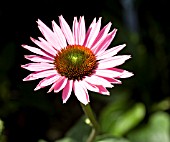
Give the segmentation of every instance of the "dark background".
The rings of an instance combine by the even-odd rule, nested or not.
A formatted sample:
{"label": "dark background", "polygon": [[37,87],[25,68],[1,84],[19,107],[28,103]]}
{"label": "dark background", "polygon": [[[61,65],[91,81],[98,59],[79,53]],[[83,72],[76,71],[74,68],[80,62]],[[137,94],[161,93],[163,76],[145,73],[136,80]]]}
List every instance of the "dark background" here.
{"label": "dark background", "polygon": [[[134,72],[135,76],[129,79],[122,79],[124,85],[117,86],[112,90],[116,92],[122,90],[129,92],[127,95],[130,101],[144,103],[146,107],[146,116],[144,120],[146,122],[152,111],[152,106],[168,98],[170,93],[169,65],[170,57],[170,41],[169,0],[164,0],[160,1],[154,0],[132,0],[131,5],[129,5],[128,0],[108,0],[100,1],[102,0],[67,1],[63,0],[57,1],[52,0],[30,1],[7,0],[1,2],[0,7],[0,117],[4,122],[5,127],[4,132],[7,141],[12,142],[25,142],[29,141],[34,142],[41,138],[51,141],[63,137],[65,133],[80,117],[83,113],[78,102],[73,95],[66,104],[62,105],[61,93],[55,94],[51,93],[46,95],[48,87],[36,92],[32,91],[39,81],[24,82],[21,80],[31,72],[20,69],[20,65],[27,63],[23,56],[30,53],[20,46],[22,44],[34,45],[29,38],[31,36],[35,38],[42,35],[39,30],[38,31],[36,20],[41,19],[45,24],[51,28],[51,21],[54,20],[58,23],[58,16],[63,15],[67,22],[72,26],[73,16],[85,16],[86,26],[87,28],[95,16],[97,18],[102,17],[102,27],[110,21],[114,24],[111,26],[119,29],[116,37],[112,44],[112,46],[124,43],[128,45],[120,54],[132,54],[132,58],[124,65],[121,67]],[[90,97],[92,105],[96,114],[99,114],[102,107],[110,102],[103,97],[96,97],[92,94]],[[165,111],[170,111],[167,107]]]}

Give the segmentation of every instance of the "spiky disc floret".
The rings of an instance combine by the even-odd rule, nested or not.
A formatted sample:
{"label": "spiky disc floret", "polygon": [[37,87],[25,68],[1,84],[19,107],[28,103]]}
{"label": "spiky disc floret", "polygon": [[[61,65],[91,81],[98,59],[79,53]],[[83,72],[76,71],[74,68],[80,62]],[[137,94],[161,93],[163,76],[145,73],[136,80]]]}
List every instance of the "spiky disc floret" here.
{"label": "spiky disc floret", "polygon": [[81,80],[86,76],[90,76],[93,72],[93,70],[97,67],[97,63],[96,58],[92,51],[88,48],[83,46],[77,45],[70,45],[65,48],[64,48],[60,51],[58,53],[55,58],[54,62],[56,69],[61,75],[66,77],[70,80]]}

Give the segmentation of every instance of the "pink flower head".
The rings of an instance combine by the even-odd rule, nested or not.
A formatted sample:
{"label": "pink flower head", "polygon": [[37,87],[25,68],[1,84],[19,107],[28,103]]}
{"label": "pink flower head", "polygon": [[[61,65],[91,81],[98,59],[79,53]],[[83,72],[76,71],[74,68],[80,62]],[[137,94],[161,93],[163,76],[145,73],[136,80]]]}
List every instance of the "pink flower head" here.
{"label": "pink flower head", "polygon": [[66,103],[71,94],[72,90],[79,101],[85,105],[89,103],[89,99],[88,90],[102,94],[109,95],[107,88],[111,88],[114,86],[111,84],[121,84],[120,78],[127,78],[133,75],[133,74],[125,70],[115,68],[123,63],[130,58],[130,55],[122,55],[114,56],[127,45],[123,44],[109,49],[107,49],[113,39],[114,39],[117,29],[113,29],[110,33],[111,22],[108,23],[104,28],[100,29],[101,25],[101,18],[97,21],[94,19],[86,32],[84,16],[81,16],[78,22],[77,17],[74,17],[72,31],[63,17],[64,16],[59,16],[59,26],[52,20],[52,30],[50,29],[40,20],[37,21],[39,29],[45,38],[39,37],[37,39],[30,38],[39,48],[33,47],[34,46],[23,45],[21,46],[36,54],[34,55],[25,55],[25,58],[33,62],[21,66],[21,67],[34,72],[22,80],[27,81],[43,78],[39,83],[34,90],[37,90],[45,87],[51,85],[48,92],[54,90],[55,94],[63,89],[62,96],[63,103]]}

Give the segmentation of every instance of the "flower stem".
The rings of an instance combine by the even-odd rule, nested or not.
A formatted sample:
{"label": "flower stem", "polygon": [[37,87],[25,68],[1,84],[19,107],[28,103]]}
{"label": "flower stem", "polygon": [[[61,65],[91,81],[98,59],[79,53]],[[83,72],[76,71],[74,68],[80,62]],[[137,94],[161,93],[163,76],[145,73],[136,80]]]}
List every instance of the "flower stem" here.
{"label": "flower stem", "polygon": [[88,142],[94,142],[95,138],[99,131],[99,126],[98,122],[97,122],[93,112],[90,106],[90,104],[85,105],[81,103],[80,103],[83,110],[86,116],[87,116],[90,121],[90,123],[91,123],[93,128],[92,129],[91,133],[88,138],[87,141]]}

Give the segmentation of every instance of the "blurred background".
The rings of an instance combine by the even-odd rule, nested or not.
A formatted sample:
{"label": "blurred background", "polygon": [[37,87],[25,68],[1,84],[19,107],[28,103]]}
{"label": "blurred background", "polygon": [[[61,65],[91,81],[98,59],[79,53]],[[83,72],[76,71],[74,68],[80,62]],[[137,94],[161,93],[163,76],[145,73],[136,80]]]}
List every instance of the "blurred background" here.
{"label": "blurred background", "polygon": [[90,128],[84,122],[84,115],[77,100],[73,94],[66,104],[62,105],[61,93],[56,94],[52,93],[48,94],[46,93],[49,88],[49,86],[36,92],[33,91],[39,80],[24,82],[21,80],[31,72],[21,69],[20,65],[28,63],[23,55],[32,53],[21,47],[21,44],[35,45],[30,40],[30,36],[35,38],[42,36],[37,27],[36,19],[41,19],[45,24],[51,28],[51,21],[54,20],[58,23],[58,16],[63,15],[71,27],[74,16],[85,16],[86,26],[87,28],[95,16],[97,18],[102,17],[102,27],[111,21],[112,23],[112,29],[117,28],[118,32],[110,47],[125,43],[128,46],[118,54],[131,54],[132,58],[119,67],[133,72],[134,76],[127,79],[122,79],[123,85],[117,85],[112,89],[110,89],[111,94],[110,98],[99,94],[90,92],[90,103],[100,123],[103,134],[97,137],[98,141],[107,142],[169,142],[170,138],[169,134],[170,120],[170,79],[169,75],[170,61],[170,41],[169,0],[106,0],[84,0],[80,1],[52,0],[31,1],[7,0],[0,2],[0,142],[84,142],[88,135]]}

